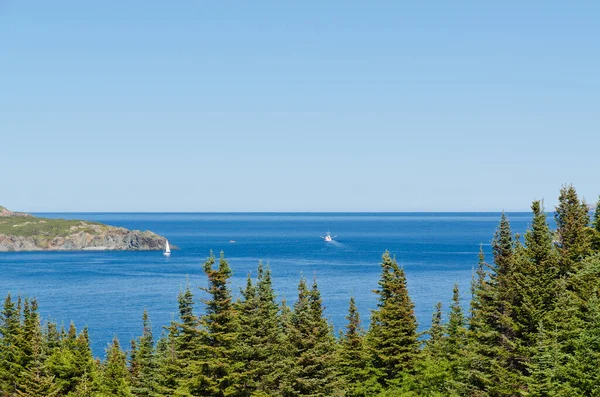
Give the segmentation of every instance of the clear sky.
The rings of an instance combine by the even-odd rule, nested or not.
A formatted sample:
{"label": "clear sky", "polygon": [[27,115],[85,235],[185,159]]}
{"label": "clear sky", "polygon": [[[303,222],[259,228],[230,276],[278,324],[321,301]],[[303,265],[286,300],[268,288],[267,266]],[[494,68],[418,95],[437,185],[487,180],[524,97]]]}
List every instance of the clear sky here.
{"label": "clear sky", "polygon": [[0,204],[15,210],[36,211],[472,211],[527,210],[531,199],[545,198],[548,207],[554,205],[561,184],[572,182],[589,201],[595,201],[600,189],[600,1],[362,1],[61,1],[0,0]]}

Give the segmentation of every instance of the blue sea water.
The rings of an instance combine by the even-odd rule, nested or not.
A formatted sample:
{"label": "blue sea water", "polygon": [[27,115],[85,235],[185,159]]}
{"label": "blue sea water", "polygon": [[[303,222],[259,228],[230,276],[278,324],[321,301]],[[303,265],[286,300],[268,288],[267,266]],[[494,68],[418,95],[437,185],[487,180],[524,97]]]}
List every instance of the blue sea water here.
{"label": "blue sea water", "polygon": [[[481,243],[489,258],[490,242],[500,217],[500,213],[46,213],[37,215],[55,218],[91,220],[132,229],[150,230],[167,237],[171,243],[180,247],[168,258],[157,252],[78,252],[0,253],[0,293],[36,297],[43,317],[67,326],[73,320],[78,328],[89,326],[94,354],[103,358],[105,347],[116,334],[124,347],[141,332],[141,316],[144,309],[148,309],[156,336],[160,335],[163,327],[176,317],[178,291],[188,282],[194,287],[197,302],[204,294],[195,287],[207,285],[201,266],[211,249],[217,254],[223,250],[233,271],[232,290],[237,296],[249,273],[255,275],[259,259],[270,265],[277,295],[292,304],[295,300],[297,284],[302,275],[308,279],[317,278],[328,317],[337,329],[344,327],[349,297],[354,294],[365,328],[369,323],[370,310],[376,308],[376,295],[371,291],[378,287],[381,254],[387,249],[394,255],[406,271],[409,288],[421,331],[429,326],[434,305],[440,300],[448,308],[454,282],[459,284],[464,306],[468,306],[470,281]],[[530,213],[509,213],[513,231],[524,233],[531,219]],[[334,242],[326,243],[320,237],[328,231],[337,236]]]}

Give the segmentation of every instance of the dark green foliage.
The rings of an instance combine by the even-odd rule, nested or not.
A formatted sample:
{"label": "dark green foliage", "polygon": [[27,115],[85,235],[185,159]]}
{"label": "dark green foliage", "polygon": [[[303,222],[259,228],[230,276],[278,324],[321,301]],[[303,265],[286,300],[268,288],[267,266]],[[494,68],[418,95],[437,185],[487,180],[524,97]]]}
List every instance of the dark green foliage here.
{"label": "dark green foliage", "polygon": [[592,248],[596,253],[600,252],[600,195],[597,203],[594,214],[592,225],[593,230],[592,237]]}
{"label": "dark green foliage", "polygon": [[284,393],[291,396],[331,396],[338,394],[339,382],[335,367],[335,340],[331,328],[323,316],[323,310],[321,298],[316,281],[313,284],[312,289],[309,290],[306,284],[306,280],[302,278],[298,287],[298,298],[292,314],[289,335],[292,356],[294,360],[293,366],[290,371],[289,382]]}
{"label": "dark green foliage", "polygon": [[182,363],[177,354],[174,328],[171,324],[168,334],[162,336],[157,342],[156,351],[157,368],[154,379],[154,386],[156,391],[156,395],[161,396],[171,396],[175,395],[180,383],[184,383],[186,379],[183,372]]}
{"label": "dark green foliage", "polygon": [[473,299],[471,305],[471,316],[469,334],[469,360],[468,383],[472,394],[507,395],[521,387],[521,365],[518,354],[517,327],[514,320],[515,301],[518,296],[513,275],[516,265],[514,243],[510,225],[505,213],[502,213],[500,222],[492,241],[492,250],[495,262],[491,265],[486,264],[481,253],[477,279],[473,285]]}
{"label": "dark green foliage", "polygon": [[403,395],[447,395],[450,376],[450,364],[445,351],[446,347],[447,337],[442,319],[442,305],[439,301],[435,307],[432,317],[432,323],[430,328],[427,332],[430,338],[426,340],[422,355],[415,363],[414,372],[410,374],[406,373],[402,374],[402,381],[396,392]]}
{"label": "dark green foliage", "polygon": [[580,200],[573,186],[565,186],[560,190],[559,204],[556,208],[555,213],[555,218],[557,229],[558,248],[560,253],[560,275],[565,275],[573,271],[578,267],[578,263],[586,256],[590,254],[591,244],[591,235],[589,231],[588,226],[590,220],[587,205]]}
{"label": "dark green foliage", "polygon": [[514,253],[512,232],[508,218],[503,211],[500,222],[492,240],[492,250],[494,258],[494,274],[491,280],[500,284],[508,282],[506,278],[512,269],[513,264],[512,260]]}
{"label": "dark green foliage", "polygon": [[103,396],[127,397],[132,396],[129,386],[128,375],[128,370],[126,364],[126,354],[121,350],[119,342],[115,335],[115,337],[106,352],[106,361],[103,366],[99,384],[100,383],[98,396]]}
{"label": "dark green foliage", "polygon": [[412,371],[415,361],[419,354],[419,343],[417,337],[417,324],[414,312],[414,305],[409,296],[407,288],[404,270],[399,267],[395,259],[387,251],[383,254],[381,266],[382,271],[379,283],[380,288],[374,292],[378,295],[377,310],[372,311],[371,326],[368,335],[368,341],[373,357],[373,364],[380,374],[379,382],[383,385],[393,384],[402,373]]}
{"label": "dark green foliage", "polygon": [[371,358],[365,345],[364,336],[364,332],[361,326],[360,316],[356,306],[354,297],[350,297],[349,310],[347,318],[348,322],[345,333],[341,337],[338,350],[338,366],[343,378],[343,383],[347,396],[372,396],[380,391],[381,387],[377,380],[375,369],[372,367]]}
{"label": "dark green foliage", "polygon": [[132,343],[132,348],[130,354],[130,359],[129,370],[131,374],[131,391],[136,396],[152,396],[156,387],[155,383],[156,361],[156,357],[154,349],[154,342],[152,330],[148,314],[145,309],[142,317],[143,329],[142,336]]}
{"label": "dark green foliage", "polygon": [[455,284],[453,290],[452,302],[450,307],[450,311],[446,327],[447,341],[447,353],[451,355],[460,355],[462,350],[465,348],[467,338],[466,331],[466,321],[460,301],[460,297],[458,284]]}
{"label": "dark green foliage", "polygon": [[516,327],[516,337],[519,341],[522,357],[528,357],[532,354],[528,350],[535,346],[539,324],[543,319],[545,314],[553,309],[554,301],[556,294],[556,281],[559,274],[559,258],[557,250],[552,241],[552,233],[549,228],[541,201],[534,201],[532,205],[533,218],[531,227],[525,234],[525,246],[521,249],[517,250],[516,267],[512,273],[512,277],[514,281],[515,297],[513,301],[514,314]]}
{"label": "dark green foliage", "polygon": [[445,386],[447,391],[452,391],[453,394],[463,395],[466,393],[468,380],[468,372],[467,370],[469,362],[468,339],[467,319],[465,317],[460,301],[459,286],[455,284],[453,290],[452,302],[450,306],[450,312],[448,316],[448,321],[445,327],[446,335],[444,346],[444,353],[448,362],[448,370],[450,374],[449,378]]}
{"label": "dark green foliage", "polygon": [[23,350],[23,331],[21,323],[20,297],[17,304],[13,301],[9,293],[4,302],[3,309],[0,315],[0,390],[9,395],[15,392],[19,380],[19,376],[24,369],[25,353]]}
{"label": "dark green foliage", "polygon": [[596,231],[600,232],[600,195],[596,204],[593,221],[593,227]]}
{"label": "dark green foliage", "polygon": [[233,358],[238,329],[237,314],[234,308],[229,283],[229,279],[232,273],[228,263],[221,251],[218,268],[214,269],[215,257],[211,254],[204,264],[203,269],[208,279],[208,287],[201,289],[208,294],[208,299],[201,300],[205,306],[205,313],[200,318],[201,335],[200,342],[200,350],[196,360],[192,363],[191,370],[192,375],[188,387],[192,395],[204,395],[223,396],[233,392],[235,373]]}
{"label": "dark green foliage", "polygon": [[538,332],[537,342],[530,366],[531,375],[528,380],[528,385],[532,395],[537,396],[560,396],[577,395],[568,382],[567,366],[575,349],[575,343],[580,331],[584,325],[580,319],[576,296],[567,287],[567,281],[563,278],[558,284],[556,303],[554,309],[550,312],[546,313],[544,321]]}
{"label": "dark green foliage", "polygon": [[458,396],[467,394],[466,375],[467,362],[465,357],[467,353],[466,346],[467,342],[466,337],[467,333],[466,320],[461,309],[458,287],[455,285],[447,323],[442,324],[442,317],[441,304],[437,303],[432,320],[432,325],[428,332],[430,339],[426,342],[423,354],[415,365],[415,373],[411,376],[404,375],[402,385],[395,390],[402,395],[419,396],[423,395],[434,396]]}
{"label": "dark green foliage", "polygon": [[429,338],[426,343],[426,347],[430,350],[436,350],[441,346],[444,335],[444,328],[442,322],[442,303],[438,302],[435,307],[434,314],[433,312],[431,326],[428,332]]}
{"label": "dark green foliage", "polygon": [[194,313],[194,298],[190,287],[187,283],[185,290],[180,292],[178,296],[179,322],[173,321],[168,328],[168,333],[159,341],[157,349],[157,371],[155,375],[155,389],[161,395],[189,395],[198,385],[200,381],[206,382],[206,374],[201,373],[197,363],[202,354],[202,332],[199,326],[199,319]]}
{"label": "dark green foliage", "polygon": [[247,285],[242,294],[244,299],[238,304],[239,322],[239,331],[235,349],[235,357],[236,365],[233,388],[236,396],[249,396],[260,393],[267,395],[273,395],[280,392],[280,386],[286,373],[285,361],[284,336],[279,316],[279,309],[272,286],[270,270],[266,269],[259,262],[257,285],[253,284],[249,275]]}
{"label": "dark green foliage", "polygon": [[30,307],[27,302],[25,305],[24,328],[25,344],[28,350],[28,363],[20,375],[20,379],[17,386],[16,395],[24,397],[32,397],[45,396],[50,397],[57,396],[59,392],[59,388],[54,381],[54,377],[49,374],[45,364],[46,356],[44,341],[45,343],[37,310],[37,301],[33,300]]}
{"label": "dark green foliage", "polygon": [[89,344],[87,329],[78,334],[73,323],[71,323],[68,334],[63,337],[59,347],[53,349],[46,361],[46,367],[50,376],[54,376],[54,381],[60,390],[59,395],[79,395],[87,390],[95,390],[95,383],[98,379],[98,369],[96,363],[93,358]]}

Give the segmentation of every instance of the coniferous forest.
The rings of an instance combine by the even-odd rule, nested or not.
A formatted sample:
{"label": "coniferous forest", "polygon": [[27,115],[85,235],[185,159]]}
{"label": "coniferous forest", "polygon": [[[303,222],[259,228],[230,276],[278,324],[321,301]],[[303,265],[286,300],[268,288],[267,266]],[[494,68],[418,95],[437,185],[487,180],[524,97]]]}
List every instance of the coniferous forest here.
{"label": "coniferous forest", "polygon": [[[556,231],[550,228],[542,201],[533,201],[531,225],[524,235],[513,234],[508,217],[503,214],[492,240],[492,257],[485,257],[481,250],[469,291],[454,289],[448,313],[442,313],[440,302],[433,311],[431,329],[419,335],[412,302],[408,292],[404,270],[389,252],[382,253],[380,281],[375,291],[379,300],[369,319],[360,319],[354,298],[350,298],[345,330],[338,335],[325,317],[317,280],[300,279],[297,299],[293,305],[280,303],[272,286],[270,269],[259,263],[256,278],[249,277],[239,299],[233,298],[229,283],[232,272],[224,256],[210,256],[202,266],[208,282],[199,295],[190,285],[178,295],[178,318],[165,328],[162,335],[153,335],[148,312],[141,315],[140,336],[131,342],[112,340],[102,361],[93,357],[86,328],[78,330],[73,323],[66,329],[40,319],[37,300],[7,295],[0,316],[0,395],[7,396],[308,396],[600,396],[600,204],[593,215],[572,186],[563,186],[554,212]],[[470,298],[469,310],[464,312],[460,301]],[[197,303],[202,303],[203,312],[196,312]]]}

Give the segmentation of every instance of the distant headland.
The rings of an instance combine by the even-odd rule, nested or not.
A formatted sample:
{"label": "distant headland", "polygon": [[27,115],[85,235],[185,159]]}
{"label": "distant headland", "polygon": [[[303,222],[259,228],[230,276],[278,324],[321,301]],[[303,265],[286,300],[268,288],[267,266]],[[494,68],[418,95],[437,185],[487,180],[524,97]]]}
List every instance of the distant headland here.
{"label": "distant headland", "polygon": [[[128,251],[161,250],[165,248],[166,238],[149,231],[129,230],[125,228],[112,226],[96,222],[77,220],[54,219],[35,217],[27,213],[10,211],[4,207],[0,206],[0,252],[17,251],[78,251],[123,250]],[[176,248],[171,245],[171,249]]]}

